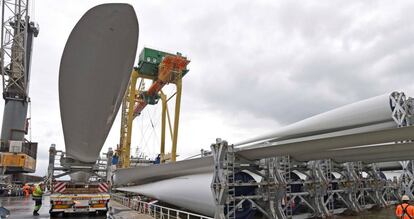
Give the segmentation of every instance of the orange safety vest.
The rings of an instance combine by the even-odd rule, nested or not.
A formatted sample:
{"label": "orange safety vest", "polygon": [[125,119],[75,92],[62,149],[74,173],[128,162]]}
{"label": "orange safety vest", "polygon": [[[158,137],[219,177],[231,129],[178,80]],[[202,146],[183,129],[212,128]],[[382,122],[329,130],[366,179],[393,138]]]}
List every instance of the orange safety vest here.
{"label": "orange safety vest", "polygon": [[414,207],[406,203],[402,203],[404,204],[399,204],[396,209],[395,213],[398,218],[405,219],[410,219],[414,218]]}

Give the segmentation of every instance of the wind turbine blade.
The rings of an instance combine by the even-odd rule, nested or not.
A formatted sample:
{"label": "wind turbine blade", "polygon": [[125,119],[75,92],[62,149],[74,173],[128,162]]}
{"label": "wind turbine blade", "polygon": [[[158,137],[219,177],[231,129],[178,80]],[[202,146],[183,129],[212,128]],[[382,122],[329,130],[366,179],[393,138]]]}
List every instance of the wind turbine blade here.
{"label": "wind turbine blade", "polygon": [[59,86],[60,109],[67,156],[83,162],[95,162],[106,139],[118,111],[130,77],[136,55],[138,39],[138,22],[133,6],[126,4],[103,4],[95,7],[86,12],[73,29],[66,43],[60,65]]}

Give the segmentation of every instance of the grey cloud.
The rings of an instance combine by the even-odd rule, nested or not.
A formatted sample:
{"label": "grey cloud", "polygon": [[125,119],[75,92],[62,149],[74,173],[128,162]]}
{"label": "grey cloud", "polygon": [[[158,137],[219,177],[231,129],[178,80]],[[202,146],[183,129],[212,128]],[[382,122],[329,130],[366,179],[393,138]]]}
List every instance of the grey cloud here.
{"label": "grey cloud", "polygon": [[[319,1],[308,4],[301,2],[292,1],[274,4],[267,2],[262,5],[241,3],[229,9],[219,9],[213,13],[206,13],[198,16],[189,23],[193,31],[189,32],[194,48],[195,56],[208,63],[191,74],[200,74],[203,79],[195,86],[196,94],[205,99],[211,109],[226,113],[230,118],[238,111],[246,111],[258,116],[275,120],[281,123],[290,123],[341,105],[380,94],[409,85],[413,77],[409,75],[412,70],[412,54],[406,51],[412,51],[414,27],[411,22],[413,5],[409,3],[403,6],[391,6],[384,2],[349,2],[333,1],[321,3]],[[393,82],[393,78],[404,75],[405,79],[397,83]],[[376,70],[376,66],[383,67]]]}

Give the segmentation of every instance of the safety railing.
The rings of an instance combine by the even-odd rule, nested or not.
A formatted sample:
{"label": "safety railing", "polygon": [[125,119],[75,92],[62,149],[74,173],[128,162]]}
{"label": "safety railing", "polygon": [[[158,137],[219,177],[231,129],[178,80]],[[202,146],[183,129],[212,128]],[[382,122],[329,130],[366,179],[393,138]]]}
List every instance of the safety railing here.
{"label": "safety railing", "polygon": [[111,200],[117,202],[142,214],[148,215],[154,218],[159,219],[213,219],[213,218],[205,216],[184,211],[176,209],[166,207],[146,202],[132,198],[127,197],[117,194],[111,194]]}

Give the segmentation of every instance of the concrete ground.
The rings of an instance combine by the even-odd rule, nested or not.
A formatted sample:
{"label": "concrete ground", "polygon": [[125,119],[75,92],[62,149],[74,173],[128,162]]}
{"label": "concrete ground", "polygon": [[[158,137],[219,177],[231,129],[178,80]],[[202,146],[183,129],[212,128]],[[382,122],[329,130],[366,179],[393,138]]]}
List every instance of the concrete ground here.
{"label": "concrete ground", "polygon": [[390,206],[390,207],[379,209],[374,209],[362,212],[360,215],[354,216],[336,216],[333,218],[342,219],[386,219],[395,218],[395,206]]}
{"label": "concrete ground", "polygon": [[[49,201],[49,197],[45,196],[43,200],[43,205],[39,212],[40,216],[33,216],[34,201],[30,198],[18,197],[0,197],[0,202],[1,200],[3,206],[9,210],[11,214],[8,218],[13,219],[24,219],[28,218],[43,219],[50,218],[48,211],[50,207]],[[113,219],[153,219],[152,217],[145,215],[140,214],[113,201],[110,204],[110,210],[108,215],[108,218]],[[333,218],[344,219],[383,219],[394,218],[395,207],[391,205],[391,207],[383,209],[366,211],[357,216],[339,216],[337,215]],[[106,216],[92,216],[85,214],[81,215],[77,214],[78,215],[66,216],[63,218],[68,219],[74,219],[72,218],[81,219],[102,219],[107,218]],[[56,218],[62,218],[61,216]]]}
{"label": "concrete ground", "polygon": [[109,217],[107,218],[112,219],[154,219],[153,217],[146,215],[140,214],[116,202],[112,201],[110,205]]}
{"label": "concrete ground", "polygon": [[[34,202],[31,198],[19,197],[0,197],[0,201],[1,201],[3,206],[10,211],[9,219],[24,219],[29,218],[34,219],[32,218],[41,219],[50,219],[49,211],[50,207],[49,197],[45,195],[43,199],[43,204],[39,212],[40,216],[33,216]],[[70,219],[74,218],[79,219],[87,219],[91,218],[96,219],[103,219],[107,216],[92,216],[85,214],[83,215],[76,215],[64,217],[66,219]],[[52,217],[55,218],[57,217]]]}
{"label": "concrete ground", "polygon": [[[49,214],[50,204],[49,200],[49,196],[43,196],[43,204],[39,212],[40,216],[33,216],[34,202],[31,198],[19,197],[0,197],[0,200],[3,206],[10,211],[9,219],[24,219],[28,218],[33,219],[47,219],[51,218]],[[137,212],[123,206],[122,205],[112,201],[110,204],[110,210],[108,215],[108,218],[113,219],[154,219],[151,217],[146,215],[138,214]],[[93,216],[86,214],[78,214],[74,215],[70,215],[63,217],[61,216],[52,218],[79,219],[102,219],[107,218],[106,216],[93,215]]]}

